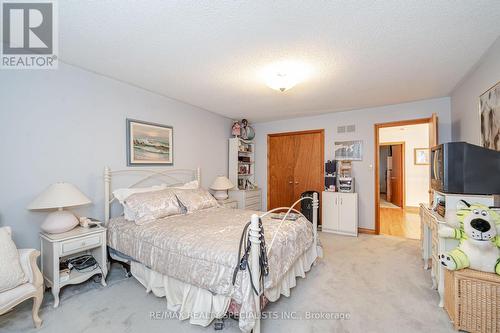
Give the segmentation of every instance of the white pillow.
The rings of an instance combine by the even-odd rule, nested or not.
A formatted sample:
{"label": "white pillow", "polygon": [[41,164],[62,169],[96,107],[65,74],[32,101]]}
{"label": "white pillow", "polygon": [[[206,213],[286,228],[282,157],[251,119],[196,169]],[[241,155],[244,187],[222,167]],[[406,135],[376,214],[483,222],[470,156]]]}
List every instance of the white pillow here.
{"label": "white pillow", "polygon": [[114,197],[122,204],[125,219],[131,221],[135,221],[135,212],[130,210],[130,208],[125,204],[125,200],[131,195],[137,193],[142,193],[162,190],[167,188],[178,189],[196,189],[200,186],[198,180],[194,180],[179,186],[172,186],[170,187],[165,184],[157,185],[149,187],[127,188],[123,188],[114,190],[113,193]]}
{"label": "white pillow", "polygon": [[0,230],[0,293],[14,288],[28,281],[23,271],[20,263],[18,250],[11,238],[10,227],[2,227]]}
{"label": "white pillow", "polygon": [[155,191],[161,190],[166,188],[168,186],[165,184],[160,184],[162,185],[157,185],[149,187],[127,188],[123,188],[114,190],[113,193],[114,197],[123,205],[125,201],[126,198],[133,194],[137,193],[141,193]]}
{"label": "white pillow", "polygon": [[177,197],[182,205],[187,208],[187,212],[191,213],[195,211],[218,206],[218,204],[214,197],[206,190],[201,188],[195,189],[186,189],[182,190],[176,189],[174,191]]}
{"label": "white pillow", "polygon": [[124,216],[126,220],[134,221],[135,217],[135,213],[128,208],[125,204],[125,200],[131,195],[137,193],[142,193],[162,190],[168,187],[165,183],[160,185],[157,185],[149,187],[129,188],[123,188],[114,190],[113,193],[114,197],[121,203],[124,209]]}
{"label": "white pillow", "polygon": [[197,189],[199,188],[199,184],[198,180],[194,180],[189,182],[188,182],[180,186],[174,186],[168,188],[179,189]]}
{"label": "white pillow", "polygon": [[130,196],[126,199],[125,204],[129,211],[134,214],[133,220],[137,225],[141,225],[149,223],[159,219],[173,215],[181,214],[182,212],[179,202],[173,190],[168,188],[161,191],[153,191],[141,193],[136,193]]}

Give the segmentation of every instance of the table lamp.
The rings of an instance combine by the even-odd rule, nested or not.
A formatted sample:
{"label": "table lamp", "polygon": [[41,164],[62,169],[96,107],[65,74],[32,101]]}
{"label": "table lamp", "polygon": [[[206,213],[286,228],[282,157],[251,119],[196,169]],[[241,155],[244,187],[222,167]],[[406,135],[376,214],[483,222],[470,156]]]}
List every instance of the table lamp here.
{"label": "table lamp", "polygon": [[227,190],[228,190],[234,187],[234,185],[227,177],[223,176],[218,176],[214,181],[210,187],[213,190],[215,190],[214,197],[218,200],[224,200],[228,198]]}
{"label": "table lamp", "polygon": [[63,210],[63,208],[84,205],[91,203],[91,200],[84,195],[77,187],[69,183],[60,182],[51,185],[36,198],[30,204],[27,208],[30,210],[37,210],[56,209],[58,210],[50,213],[42,224],[41,229],[45,232],[54,234],[69,231],[79,224],[79,219],[71,212]]}

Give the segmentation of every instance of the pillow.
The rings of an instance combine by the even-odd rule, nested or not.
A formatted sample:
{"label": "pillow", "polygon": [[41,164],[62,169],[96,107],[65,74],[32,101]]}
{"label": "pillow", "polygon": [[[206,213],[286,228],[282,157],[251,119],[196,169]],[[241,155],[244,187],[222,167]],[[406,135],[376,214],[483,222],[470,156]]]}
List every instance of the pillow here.
{"label": "pillow", "polygon": [[166,184],[159,185],[149,187],[129,188],[116,189],[113,192],[114,197],[121,203],[124,208],[124,215],[125,219],[130,221],[134,220],[134,212],[131,212],[125,204],[125,200],[131,195],[135,193],[142,193],[154,191],[158,191],[167,188]]}
{"label": "pillow", "polygon": [[181,203],[187,208],[188,214],[195,211],[218,206],[216,199],[206,190],[201,188],[196,189],[190,189],[184,190],[178,189],[174,190]]}
{"label": "pillow", "polygon": [[198,180],[194,180],[192,181],[191,181],[179,186],[174,186],[168,188],[179,189],[198,189],[199,187],[199,185]]}
{"label": "pillow", "polygon": [[18,250],[11,238],[10,228],[4,227],[0,229],[0,293],[14,288],[28,281],[23,271],[20,263]]}
{"label": "pillow", "polygon": [[133,219],[138,226],[152,222],[157,219],[173,215],[181,214],[181,208],[177,198],[173,190],[168,188],[163,190],[138,193],[134,193],[125,199],[125,206],[132,215]]}
{"label": "pillow", "polygon": [[135,193],[141,193],[155,191],[161,190],[167,188],[166,184],[162,184],[160,185],[153,186],[149,187],[129,188],[123,188],[114,190],[113,193],[114,197],[122,204],[124,204],[126,198]]}

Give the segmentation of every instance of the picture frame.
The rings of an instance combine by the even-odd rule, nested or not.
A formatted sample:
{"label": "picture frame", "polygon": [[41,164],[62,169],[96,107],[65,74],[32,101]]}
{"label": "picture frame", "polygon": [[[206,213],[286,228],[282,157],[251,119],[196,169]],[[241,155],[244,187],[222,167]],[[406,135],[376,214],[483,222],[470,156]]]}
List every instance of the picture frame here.
{"label": "picture frame", "polygon": [[500,151],[500,81],[499,81],[479,96],[479,112],[481,128],[480,129],[480,146],[497,151]]}
{"label": "picture frame", "polygon": [[430,165],[430,148],[414,148],[414,164],[417,165]]}
{"label": "picture frame", "polygon": [[334,152],[335,160],[342,160],[361,161],[363,157],[363,140],[354,140],[352,141],[338,141],[334,142]]}
{"label": "picture frame", "polygon": [[159,165],[164,166],[173,165],[173,127],[166,125],[126,118],[126,136],[127,158],[127,166],[155,166]]}

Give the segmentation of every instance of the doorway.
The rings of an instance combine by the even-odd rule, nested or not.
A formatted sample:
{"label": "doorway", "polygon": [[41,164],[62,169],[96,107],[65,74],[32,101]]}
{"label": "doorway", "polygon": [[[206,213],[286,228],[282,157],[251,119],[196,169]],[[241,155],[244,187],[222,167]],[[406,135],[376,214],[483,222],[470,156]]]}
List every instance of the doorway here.
{"label": "doorway", "polygon": [[399,142],[389,143],[385,142],[379,144],[380,165],[379,163],[380,202],[380,207],[385,208],[405,208],[405,142]]}
{"label": "doorway", "polygon": [[306,191],[316,191],[320,193],[324,188],[324,129],[316,130],[270,134],[267,139],[268,147],[268,183],[267,200],[268,210],[279,207],[290,207],[295,201],[299,199],[301,194]]}
{"label": "doorway", "polygon": [[[437,144],[437,117],[434,113],[431,118],[426,118],[394,122],[375,125],[375,233],[415,239],[420,239],[420,222],[418,211],[420,203],[427,203],[433,197],[430,188],[430,167],[428,163],[422,162],[420,156]],[[417,150],[419,158],[417,162]]]}

